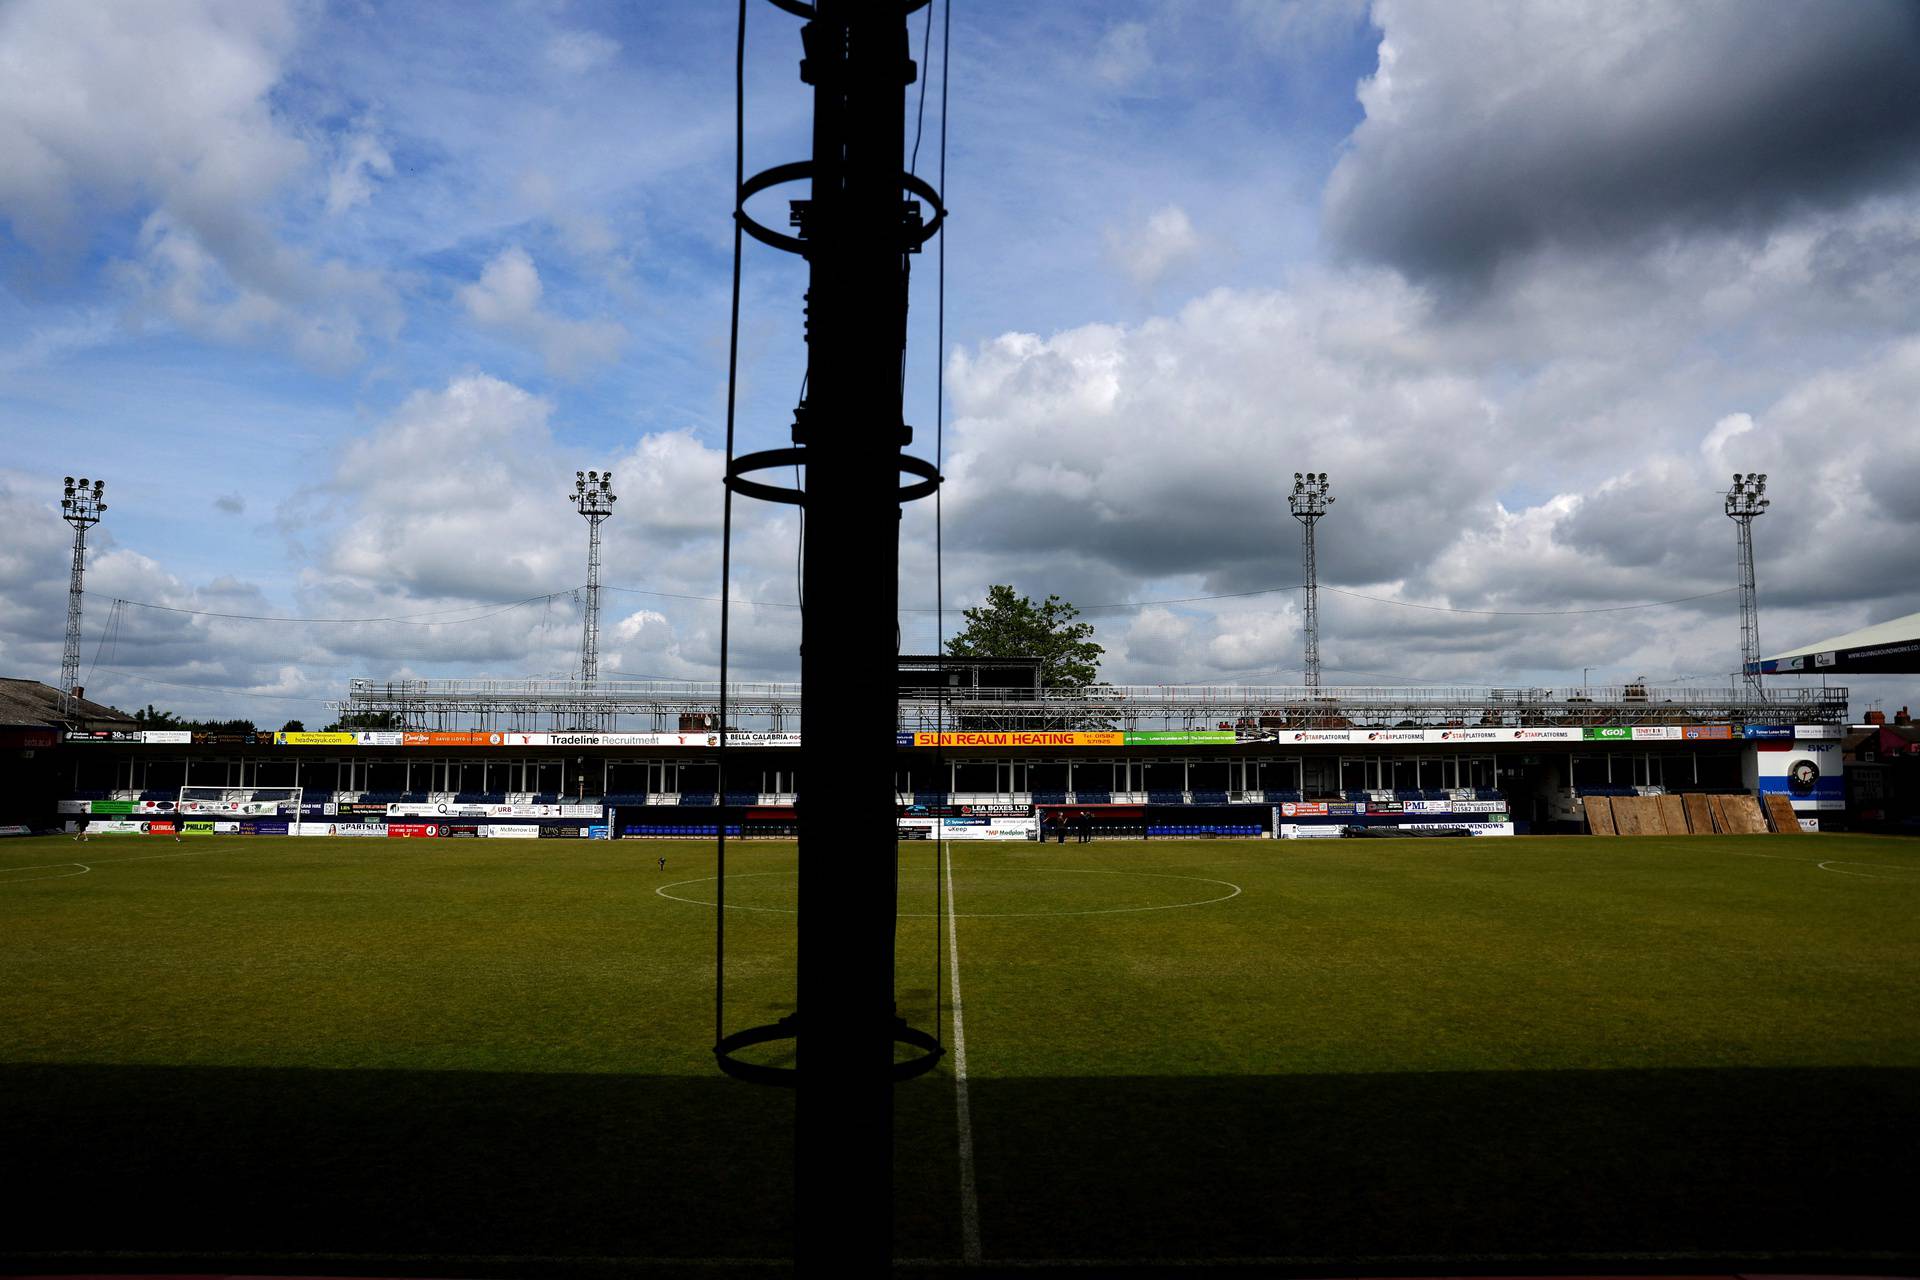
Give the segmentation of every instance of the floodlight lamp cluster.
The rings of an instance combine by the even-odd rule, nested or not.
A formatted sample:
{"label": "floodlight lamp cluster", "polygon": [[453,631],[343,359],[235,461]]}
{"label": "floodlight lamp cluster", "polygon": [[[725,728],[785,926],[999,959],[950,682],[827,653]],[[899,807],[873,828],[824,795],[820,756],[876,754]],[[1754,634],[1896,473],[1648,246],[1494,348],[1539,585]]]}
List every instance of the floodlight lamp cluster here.
{"label": "floodlight lamp cluster", "polygon": [[1329,485],[1327,472],[1294,473],[1294,485],[1289,495],[1289,504],[1296,515],[1307,514],[1318,515],[1336,500],[1328,493]]}
{"label": "floodlight lamp cluster", "polygon": [[1732,517],[1751,517],[1763,514],[1772,501],[1765,497],[1767,477],[1766,473],[1735,473],[1726,497],[1726,513]]}
{"label": "floodlight lamp cluster", "polygon": [[612,504],[618,499],[611,489],[613,477],[611,471],[576,471],[575,489],[571,496],[579,513],[585,516],[610,516]]}
{"label": "floodlight lamp cluster", "polygon": [[100,518],[100,513],[108,508],[103,499],[105,481],[67,476],[64,480],[63,496],[61,506],[64,520],[77,525],[96,523]]}

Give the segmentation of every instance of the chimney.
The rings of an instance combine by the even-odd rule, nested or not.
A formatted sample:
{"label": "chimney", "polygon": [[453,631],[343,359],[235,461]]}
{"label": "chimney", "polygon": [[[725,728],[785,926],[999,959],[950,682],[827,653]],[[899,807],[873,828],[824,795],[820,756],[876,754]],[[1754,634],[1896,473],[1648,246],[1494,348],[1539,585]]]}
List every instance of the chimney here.
{"label": "chimney", "polygon": [[1866,712],[1864,723],[1875,726],[1884,726],[1886,722],[1886,716],[1884,712],[1876,709]]}
{"label": "chimney", "polygon": [[1908,707],[1903,706],[1895,715],[1894,722],[1897,725],[1908,725],[1912,722]]}

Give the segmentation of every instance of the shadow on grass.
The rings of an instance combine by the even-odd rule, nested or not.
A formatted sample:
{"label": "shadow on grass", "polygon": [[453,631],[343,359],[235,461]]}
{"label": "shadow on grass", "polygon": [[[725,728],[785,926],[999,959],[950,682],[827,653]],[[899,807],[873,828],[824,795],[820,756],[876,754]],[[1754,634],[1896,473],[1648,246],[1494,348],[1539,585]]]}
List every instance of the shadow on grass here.
{"label": "shadow on grass", "polygon": [[1890,1069],[1735,1069],[1177,1079],[974,1080],[972,1088],[983,1244],[988,1257],[1141,1259],[1283,1257],[1307,1260],[1428,1259],[1452,1271],[1481,1260],[1545,1257],[1855,1260],[1920,1257],[1919,1071]]}
{"label": "shadow on grass", "polygon": [[[982,1232],[987,1259],[1289,1259],[1323,1275],[1373,1259],[1433,1259],[1427,1270],[1493,1269],[1531,1258],[1671,1259],[1911,1264],[1920,1253],[1915,1147],[1920,1135],[1920,1070],[1833,1069],[1094,1079],[974,1079],[972,1097]],[[0,1231],[0,1259],[70,1267],[90,1257],[291,1270],[290,1258],[326,1259],[324,1271],[399,1274],[611,1274],[641,1269],[638,1259],[785,1259],[792,1249],[792,1095],[719,1079],[501,1074],[0,1065],[0,1145],[13,1176]],[[943,1074],[897,1091],[896,1256],[950,1260],[959,1254],[952,1089]]]}

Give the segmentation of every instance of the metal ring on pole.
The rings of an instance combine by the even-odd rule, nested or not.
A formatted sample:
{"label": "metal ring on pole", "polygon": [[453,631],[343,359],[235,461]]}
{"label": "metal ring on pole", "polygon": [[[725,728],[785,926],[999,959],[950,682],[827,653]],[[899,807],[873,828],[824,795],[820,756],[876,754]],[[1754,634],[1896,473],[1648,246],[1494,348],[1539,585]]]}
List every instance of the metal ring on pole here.
{"label": "metal ring on pole", "polygon": [[[747,1082],[790,1088],[798,1086],[798,1068],[745,1062],[733,1056],[738,1050],[761,1044],[785,1040],[798,1042],[797,1012],[770,1024],[747,1028],[722,1037],[713,1047],[717,1063],[725,1075]],[[893,1021],[892,1041],[922,1050],[918,1056],[892,1064],[890,1074],[894,1083],[911,1079],[931,1071],[944,1054],[944,1049],[934,1036],[895,1017]]]}
{"label": "metal ring on pole", "polygon": [[[734,459],[724,484],[732,491],[746,496],[789,505],[805,505],[806,494],[802,489],[748,480],[743,477],[750,472],[807,465],[807,450],[803,445],[740,455]],[[921,478],[919,482],[901,486],[896,500],[905,503],[929,496],[938,489],[944,479],[930,462],[902,453],[898,458],[899,470]]]}
{"label": "metal ring on pole", "polygon": [[[776,249],[804,256],[808,251],[808,242],[796,236],[776,231],[748,215],[743,207],[751,197],[775,186],[812,177],[813,167],[811,159],[772,166],[741,183],[734,215],[749,236]],[[936,234],[943,223],[946,211],[938,192],[930,183],[914,174],[903,171],[901,181],[904,189],[926,200],[933,209],[933,215],[903,247],[918,247]]]}

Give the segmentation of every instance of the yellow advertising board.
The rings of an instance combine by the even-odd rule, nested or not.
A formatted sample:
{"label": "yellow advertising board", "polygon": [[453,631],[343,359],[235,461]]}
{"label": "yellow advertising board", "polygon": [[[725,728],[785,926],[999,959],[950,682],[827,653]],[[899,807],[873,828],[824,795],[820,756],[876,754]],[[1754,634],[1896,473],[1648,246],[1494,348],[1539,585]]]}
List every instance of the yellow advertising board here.
{"label": "yellow advertising board", "polygon": [[914,745],[918,747],[1006,747],[1015,748],[1116,747],[1123,745],[1125,735],[1119,731],[950,731],[945,733],[919,732],[914,733]]}
{"label": "yellow advertising board", "polygon": [[357,741],[356,734],[352,732],[296,732],[279,731],[274,734],[275,745],[350,746],[355,745]]}

